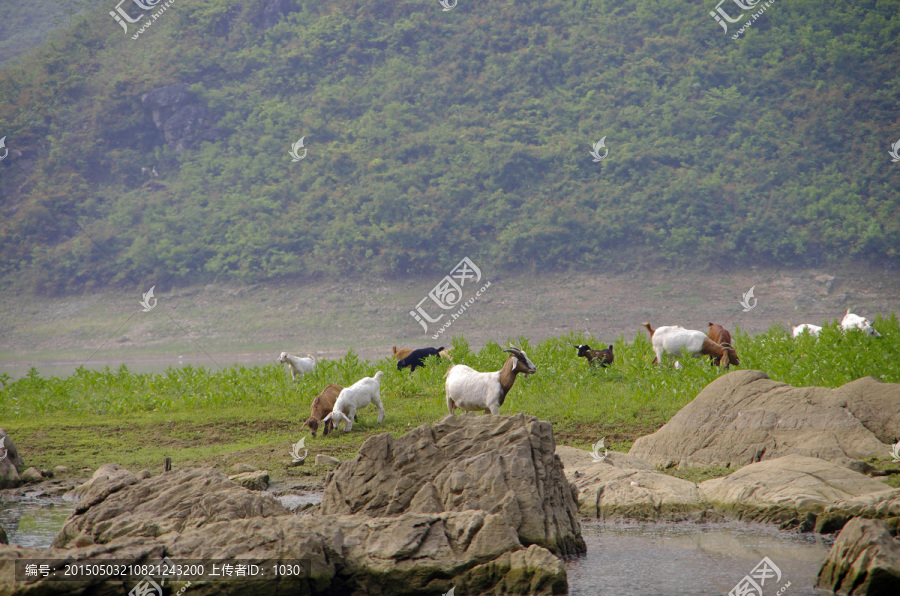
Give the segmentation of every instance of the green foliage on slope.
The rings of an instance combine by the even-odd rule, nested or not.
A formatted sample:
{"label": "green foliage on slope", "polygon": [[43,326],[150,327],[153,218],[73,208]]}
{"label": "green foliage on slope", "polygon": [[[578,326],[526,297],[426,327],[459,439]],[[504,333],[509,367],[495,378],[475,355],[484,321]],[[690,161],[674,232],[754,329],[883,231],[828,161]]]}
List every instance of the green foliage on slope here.
{"label": "green foliage on slope", "polygon": [[[0,164],[0,274],[27,280],[40,292],[59,292],[101,284],[146,284],[177,280],[260,280],[331,273],[375,272],[386,274],[444,272],[466,254],[487,268],[608,268],[654,264],[740,266],[765,262],[796,266],[857,258],[897,263],[900,236],[899,169],[886,152],[900,136],[900,0],[825,4],[801,0],[777,1],[736,41],[708,15],[715,2],[640,1],[466,2],[445,13],[437,2],[290,1],[290,9],[271,29],[263,27],[265,4],[228,0],[177,0],[135,40],[98,9],[31,55],[25,64],[0,71],[0,127],[23,155]],[[189,83],[192,100],[209,110],[199,141],[180,151],[171,148],[140,101],[143,93],[172,83]],[[590,146],[605,135],[610,154],[601,164],[591,161]],[[303,135],[308,155],[293,163],[287,150]],[[161,176],[149,179],[140,169],[156,166]]]}

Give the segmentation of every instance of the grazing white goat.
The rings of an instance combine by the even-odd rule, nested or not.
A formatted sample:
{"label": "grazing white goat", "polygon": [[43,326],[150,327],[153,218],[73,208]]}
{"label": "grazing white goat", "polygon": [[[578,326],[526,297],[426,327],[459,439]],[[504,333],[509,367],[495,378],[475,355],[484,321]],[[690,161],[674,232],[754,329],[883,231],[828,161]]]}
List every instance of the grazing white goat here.
{"label": "grazing white goat", "polygon": [[707,356],[718,359],[719,365],[726,368],[733,364],[738,365],[739,361],[735,350],[729,343],[720,344],[713,341],[702,331],[686,329],[680,326],[661,326],[654,330],[649,323],[643,323],[650,333],[653,349],[656,356],[653,363],[661,362],[666,353],[677,357],[684,351],[691,353],[694,357]]}
{"label": "grazing white goat", "polygon": [[504,402],[506,396],[512,387],[518,373],[531,374],[536,373],[536,367],[522,350],[514,347],[502,350],[510,355],[500,370],[492,372],[479,372],[465,365],[456,365],[447,370],[445,384],[447,405],[450,414],[454,414],[458,407],[464,411],[484,411],[494,415],[499,414],[499,408]]}
{"label": "grazing white goat", "polygon": [[817,325],[809,324],[801,324],[797,326],[792,326],[792,337],[795,338],[801,335],[804,331],[808,332],[811,336],[815,337],[819,337],[822,327]]}
{"label": "grazing white goat", "polygon": [[848,308],[841,322],[841,327],[843,331],[848,331],[854,329],[858,329],[871,336],[876,337],[882,337],[872,326],[868,319],[852,313],[851,314]]}
{"label": "grazing white goat", "polygon": [[283,364],[289,364],[288,368],[293,380],[297,381],[297,376],[302,377],[304,373],[311,372],[315,369],[316,363],[315,358],[308,354],[306,358],[302,358],[288,354],[287,352],[282,352],[280,356],[276,361]]}
{"label": "grazing white goat", "polygon": [[380,397],[380,379],[384,372],[378,370],[373,377],[366,377],[341,391],[334,405],[333,411],[324,418],[323,423],[331,422],[336,431],[342,421],[346,423],[344,431],[348,432],[352,430],[353,421],[357,411],[371,404],[375,405],[378,411],[378,423],[383,422],[385,414]]}

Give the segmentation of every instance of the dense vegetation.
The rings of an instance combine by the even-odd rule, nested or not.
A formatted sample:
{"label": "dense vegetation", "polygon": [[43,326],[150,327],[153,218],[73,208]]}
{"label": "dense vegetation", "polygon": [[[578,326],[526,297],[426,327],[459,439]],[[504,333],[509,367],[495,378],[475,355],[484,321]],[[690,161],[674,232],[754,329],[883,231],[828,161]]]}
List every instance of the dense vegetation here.
{"label": "dense vegetation", "polygon": [[[445,271],[466,254],[487,268],[608,268],[657,263],[738,266],[762,262],[799,266],[858,258],[897,263],[900,241],[899,164],[892,164],[886,152],[900,136],[900,0],[822,3],[812,0],[777,1],[736,41],[708,16],[714,1],[626,0],[466,1],[446,13],[437,2],[285,1],[288,11],[267,29],[265,7],[279,3],[230,0],[178,0],[136,40],[125,34],[99,3],[48,43],[0,71],[0,134],[17,153],[0,164],[0,274],[49,294],[111,283],[146,286],[172,280],[260,280],[340,272],[415,273]],[[190,98],[205,114],[184,150],[174,150],[141,102],[142,94],[176,82],[189,84]],[[610,153],[602,163],[593,163],[588,151],[603,136]],[[293,163],[287,149],[303,135],[308,156]]]}
{"label": "dense vegetation", "polygon": [[[131,415],[155,410],[164,413],[240,407],[250,410],[266,409],[286,419],[306,418],[311,399],[329,382],[346,386],[379,370],[385,371],[381,384],[388,428],[399,429],[435,420],[446,414],[443,377],[451,363],[445,359],[428,360],[428,366],[411,374],[409,370],[397,371],[394,360],[362,361],[351,351],[341,360],[320,362],[315,371],[294,382],[280,365],[247,368],[239,366],[216,371],[194,367],[170,368],[163,374],[135,374],[124,365],[117,370],[94,371],[81,368],[70,378],[41,378],[34,368],[29,375],[7,384],[0,394],[0,418],[7,420],[63,413],[70,416],[101,414]],[[610,368],[589,367],[584,359],[576,358],[573,344],[587,342],[600,346],[596,338],[573,334],[532,344],[524,337],[512,342],[527,351],[539,371],[531,377],[520,377],[500,412],[506,413],[522,412],[560,423],[663,424],[721,372],[701,359],[683,358],[683,371],[670,366],[652,366],[653,354],[647,334],[640,335],[629,345],[620,337],[614,348],[616,359]],[[767,332],[752,337],[738,330],[733,334],[743,368],[763,370],[773,379],[797,386],[838,386],[869,374],[886,382],[900,382],[900,324],[894,315],[874,321],[883,338],[871,338],[860,332],[842,333],[835,324],[825,328],[819,339],[806,335],[793,340],[781,326],[774,326]],[[481,370],[497,370],[507,357],[497,343],[490,343],[477,352],[471,351],[464,337],[453,339],[453,360]],[[363,429],[376,430],[374,420],[364,415]]]}

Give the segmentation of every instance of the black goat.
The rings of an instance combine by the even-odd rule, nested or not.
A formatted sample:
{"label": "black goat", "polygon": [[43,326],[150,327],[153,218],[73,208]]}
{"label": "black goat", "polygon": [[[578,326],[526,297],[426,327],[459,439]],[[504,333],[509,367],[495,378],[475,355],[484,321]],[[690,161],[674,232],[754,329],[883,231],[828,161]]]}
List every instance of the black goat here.
{"label": "black goat", "polygon": [[408,367],[413,371],[418,367],[424,367],[424,360],[429,356],[439,356],[440,351],[444,349],[443,346],[439,348],[432,348],[434,347],[416,349],[411,352],[408,356],[402,359],[397,362],[397,369],[399,370]]}
{"label": "black goat", "polygon": [[606,350],[592,350],[588,344],[585,344],[573,346],[578,350],[577,356],[586,358],[591,365],[595,364],[595,363],[605,367],[614,362],[613,346],[611,343]]}

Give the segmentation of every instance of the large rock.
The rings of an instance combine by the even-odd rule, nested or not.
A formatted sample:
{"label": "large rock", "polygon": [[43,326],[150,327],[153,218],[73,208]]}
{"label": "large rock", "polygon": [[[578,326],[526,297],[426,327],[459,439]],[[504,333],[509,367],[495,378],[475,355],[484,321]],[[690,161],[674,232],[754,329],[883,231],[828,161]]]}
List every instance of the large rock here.
{"label": "large rock", "polygon": [[245,472],[229,476],[229,479],[241,486],[250,490],[263,491],[267,489],[269,485],[269,474],[267,470],[259,470],[257,471]]}
{"label": "large rock", "polygon": [[13,442],[4,429],[0,428],[0,441],[2,441],[2,446],[0,446],[0,475],[0,489],[13,488],[18,487],[22,482],[18,470],[24,466],[24,462]]}
{"label": "large rock", "polygon": [[838,594],[847,594],[853,596],[881,596],[900,593],[900,541],[892,536],[882,521],[854,517],[843,529],[837,537],[820,570],[816,587]]}
{"label": "large rock", "polygon": [[699,484],[700,496],[718,510],[731,517],[753,521],[773,522],[789,526],[803,525],[803,529],[811,530],[818,515],[828,506],[838,501],[862,495],[881,493],[890,488],[883,483],[839,465],[821,459],[795,455],[778,458],[746,466],[725,477],[708,480]]}
{"label": "large rock", "polygon": [[584,553],[585,545],[581,534],[576,500],[557,456],[550,423],[520,414],[511,416],[447,415],[433,425],[423,425],[396,439],[387,433],[366,439],[355,458],[342,463],[327,476],[321,511],[326,514],[348,514],[363,513],[370,516],[394,516],[409,512],[435,513],[476,509],[498,514],[516,530],[519,539],[524,545],[536,544],[562,555]]}
{"label": "large rock", "polygon": [[900,528],[900,487],[879,492],[867,494],[839,501],[825,508],[817,521],[816,531],[822,533],[831,533],[839,531],[847,521],[854,517],[860,517],[872,519],[882,519],[895,535]]}
{"label": "large rock", "polygon": [[[14,559],[65,559],[70,561],[111,559],[157,563],[165,556],[177,561],[190,559],[300,562],[304,572],[287,580],[247,581],[231,578],[226,582],[195,583],[189,589],[198,596],[226,593],[250,593],[260,596],[289,593],[322,594],[412,594],[448,592],[454,586],[460,593],[529,594],[566,594],[567,586],[564,564],[544,548],[533,545],[525,549],[503,515],[477,510],[436,513],[412,513],[374,518],[367,515],[322,515],[298,517],[290,514],[271,497],[244,489],[213,470],[201,469],[167,473],[123,486],[73,516],[62,530],[54,547],[47,550],[0,546],[0,594],[96,594],[102,596],[127,593],[136,583],[127,579],[103,583],[94,577],[81,582],[51,582],[37,577],[26,584],[14,582]],[[87,493],[101,491],[111,475],[124,476],[120,467],[94,479]]]}
{"label": "large rock", "polygon": [[745,370],[730,373],[713,381],[656,433],[636,440],[629,453],[655,465],[687,467],[736,467],[793,454],[822,458],[846,464],[853,460],[888,456],[891,446],[883,441],[900,434],[900,385],[879,383],[876,379],[860,379],[835,390],[819,387],[794,387],[770,380],[764,372]]}
{"label": "large rock", "polygon": [[649,463],[629,455],[611,451],[598,463],[590,452],[569,447],[557,447],[556,451],[563,463],[567,479],[578,489],[578,510],[581,515],[605,520],[628,519],[651,521],[677,521],[707,517],[696,483],[658,472]]}
{"label": "large rock", "polygon": [[126,470],[117,466],[102,466],[94,475],[87,488],[81,487],[72,492],[83,495],[74,515],[68,519],[52,545],[60,547],[89,543],[105,543],[122,536],[160,536],[169,532],[179,532],[217,522],[243,518],[285,515],[290,513],[273,496],[250,491],[237,485],[220,472],[206,468],[179,470],[141,480]]}

